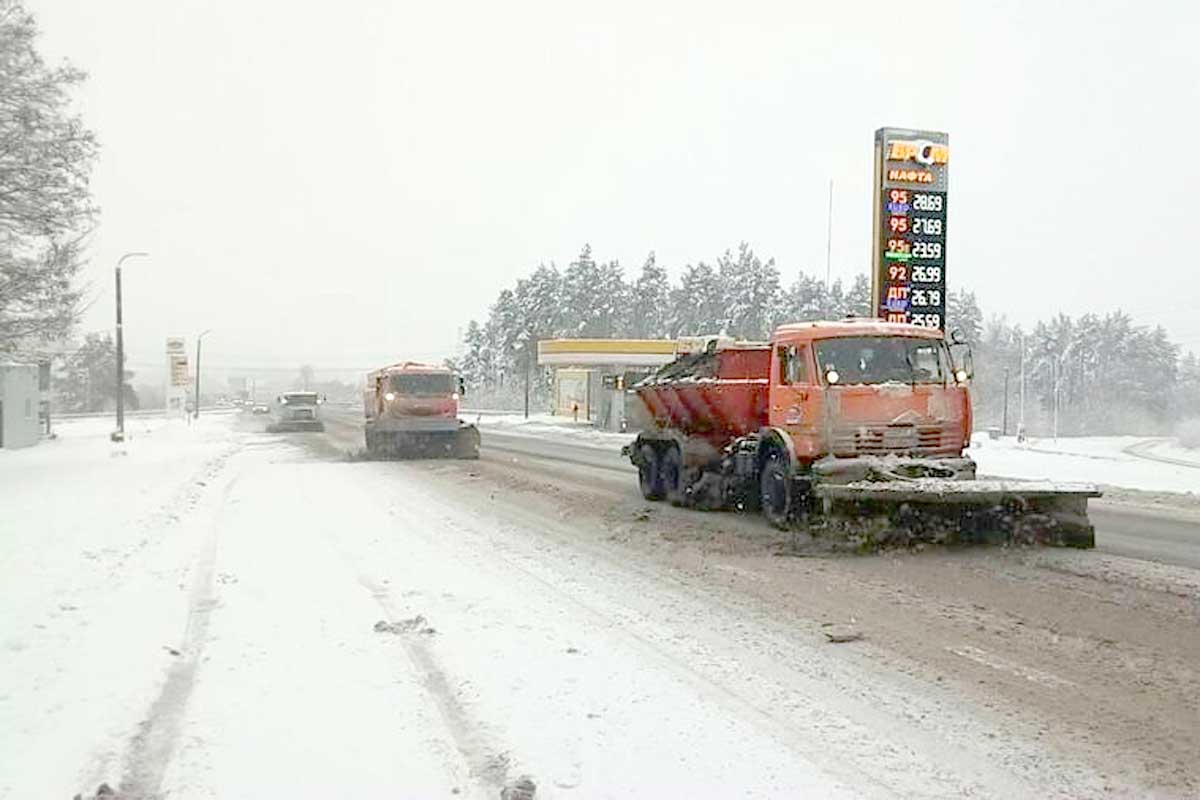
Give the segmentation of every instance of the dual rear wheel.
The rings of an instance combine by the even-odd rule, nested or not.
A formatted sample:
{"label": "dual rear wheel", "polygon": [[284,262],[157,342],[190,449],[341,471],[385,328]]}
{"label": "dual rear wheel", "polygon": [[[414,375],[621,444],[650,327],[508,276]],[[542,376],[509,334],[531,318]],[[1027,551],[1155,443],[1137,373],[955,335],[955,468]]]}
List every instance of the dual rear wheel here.
{"label": "dual rear wheel", "polygon": [[685,493],[684,489],[682,457],[678,446],[672,442],[658,447],[645,443],[639,448],[639,484],[644,499],[655,501],[665,499],[678,506],[683,503]]}
{"label": "dual rear wheel", "polygon": [[[644,442],[639,449],[639,485],[644,498],[653,501],[665,499],[675,505],[682,505],[686,497],[686,480],[680,449],[674,442],[656,446]],[[769,523],[778,528],[787,529],[791,523],[796,503],[793,476],[787,454],[774,447],[764,459],[760,472],[758,491],[758,504]]]}

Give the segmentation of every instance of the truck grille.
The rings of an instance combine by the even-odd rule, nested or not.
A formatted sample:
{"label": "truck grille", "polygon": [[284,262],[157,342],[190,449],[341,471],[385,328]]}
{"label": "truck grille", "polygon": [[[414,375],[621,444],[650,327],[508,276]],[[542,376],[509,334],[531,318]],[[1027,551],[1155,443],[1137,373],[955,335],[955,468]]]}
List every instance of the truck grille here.
{"label": "truck grille", "polygon": [[310,420],[314,419],[314,412],[310,409],[297,409],[292,412],[292,419]]}
{"label": "truck grille", "polygon": [[961,437],[955,432],[936,425],[888,425],[876,426],[839,427],[835,429],[831,449],[837,455],[874,454],[917,454],[956,453],[961,450]]}

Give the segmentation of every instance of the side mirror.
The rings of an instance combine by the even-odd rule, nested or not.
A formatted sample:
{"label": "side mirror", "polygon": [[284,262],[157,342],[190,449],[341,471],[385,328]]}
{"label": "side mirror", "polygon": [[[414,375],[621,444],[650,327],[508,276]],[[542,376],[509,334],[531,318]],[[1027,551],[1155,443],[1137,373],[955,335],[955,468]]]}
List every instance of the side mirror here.
{"label": "side mirror", "polygon": [[458,378],[458,393],[460,397],[466,397],[465,384],[462,378]]}
{"label": "side mirror", "polygon": [[954,379],[958,383],[964,383],[973,377],[973,354],[969,343],[961,341],[956,341],[949,346]]}

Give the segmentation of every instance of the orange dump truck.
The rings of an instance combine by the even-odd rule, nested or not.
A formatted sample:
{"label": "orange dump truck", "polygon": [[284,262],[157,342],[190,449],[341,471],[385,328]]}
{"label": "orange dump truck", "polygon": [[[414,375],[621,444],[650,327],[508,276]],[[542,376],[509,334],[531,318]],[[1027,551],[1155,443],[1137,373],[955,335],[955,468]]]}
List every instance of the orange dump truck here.
{"label": "orange dump truck", "polygon": [[462,384],[450,370],[443,367],[403,361],[368,373],[364,392],[365,442],[369,454],[378,457],[431,457],[478,458],[480,439],[478,428],[458,419],[459,402],[463,392]]}
{"label": "orange dump truck", "polygon": [[965,344],[948,344],[940,330],[876,320],[796,323],[779,327],[769,342],[737,342],[711,337],[695,352],[685,352],[634,388],[642,407],[643,431],[624,451],[638,468],[641,491],[647,499],[714,508],[759,508],[774,525],[846,529],[862,542],[993,540],[1038,541],[1082,547],[1094,547],[1094,533],[1087,516],[1087,500],[1100,494],[1094,485],[976,479],[974,461],[967,456],[972,422],[969,392],[970,352]]}

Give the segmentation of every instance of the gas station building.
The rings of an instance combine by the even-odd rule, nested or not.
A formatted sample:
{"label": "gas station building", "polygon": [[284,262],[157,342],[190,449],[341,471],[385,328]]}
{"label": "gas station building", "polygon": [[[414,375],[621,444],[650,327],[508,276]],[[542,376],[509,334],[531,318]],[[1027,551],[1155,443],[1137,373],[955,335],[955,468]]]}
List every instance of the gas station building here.
{"label": "gas station building", "polygon": [[552,413],[558,416],[593,422],[599,429],[622,431],[626,418],[626,390],[639,380],[675,359],[677,342],[672,339],[554,339],[538,341],[538,364],[552,371],[553,377]]}

